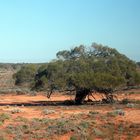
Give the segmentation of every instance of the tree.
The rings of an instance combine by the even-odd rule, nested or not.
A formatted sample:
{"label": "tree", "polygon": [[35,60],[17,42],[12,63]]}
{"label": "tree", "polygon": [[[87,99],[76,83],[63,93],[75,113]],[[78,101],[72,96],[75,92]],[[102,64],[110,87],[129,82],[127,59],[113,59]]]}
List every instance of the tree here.
{"label": "tree", "polygon": [[28,86],[32,86],[30,85],[34,82],[34,78],[36,74],[37,68],[35,65],[31,64],[29,65],[28,65],[21,67],[21,68],[18,72],[13,75],[14,80],[15,78],[15,84],[17,85],[19,85],[24,86],[22,85]]}
{"label": "tree", "polygon": [[[115,49],[104,46],[100,44],[93,43],[88,50],[84,45],[81,45],[70,50],[61,51],[57,53],[57,56],[58,60],[49,63],[45,71],[40,72],[40,76],[36,79],[36,83],[38,83],[39,81],[43,81],[42,78],[46,77],[45,82],[46,80],[47,89],[51,89],[51,94],[53,89],[62,90],[70,90],[72,89],[76,91],[75,103],[80,104],[83,102],[87,95],[94,91],[100,92],[105,94],[107,102],[109,99],[109,102],[113,102],[113,92],[124,87],[128,86],[132,86],[136,85],[140,83],[139,78],[139,74],[137,71],[136,63],[124,55],[120,53]],[[38,87],[39,83],[34,86]],[[43,82],[40,82],[42,85],[43,86]]]}

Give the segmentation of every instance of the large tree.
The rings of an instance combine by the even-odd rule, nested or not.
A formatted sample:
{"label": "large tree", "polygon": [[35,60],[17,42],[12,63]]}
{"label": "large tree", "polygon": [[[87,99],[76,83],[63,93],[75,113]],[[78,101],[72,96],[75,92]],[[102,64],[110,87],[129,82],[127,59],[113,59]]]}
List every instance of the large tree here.
{"label": "large tree", "polygon": [[[86,46],[81,45],[70,50],[66,50],[58,52],[57,55],[57,60],[49,63],[45,70],[39,72],[36,76],[36,83],[35,87],[43,87],[43,85],[46,85],[47,89],[51,90],[51,94],[53,89],[62,90],[75,90],[76,92],[75,102],[78,104],[82,103],[88,94],[89,94],[93,91],[101,92],[105,94],[107,98],[111,95],[112,98],[112,92],[123,87],[136,85],[140,83],[140,75],[137,71],[136,63],[124,55],[120,53],[115,49],[104,46],[100,44],[93,43],[89,48],[84,47]],[[45,79],[44,81],[42,80]],[[46,81],[45,83],[43,82]]]}

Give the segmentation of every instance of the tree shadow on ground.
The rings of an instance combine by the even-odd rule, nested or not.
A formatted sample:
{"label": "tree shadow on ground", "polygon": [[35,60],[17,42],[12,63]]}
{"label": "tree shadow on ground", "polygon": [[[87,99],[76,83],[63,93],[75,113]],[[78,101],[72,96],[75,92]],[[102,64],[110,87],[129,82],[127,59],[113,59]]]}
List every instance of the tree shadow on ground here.
{"label": "tree shadow on ground", "polygon": [[[23,102],[19,102],[5,103],[0,103],[0,106],[72,106],[76,105],[74,101],[72,100],[66,100],[64,101],[37,101]],[[98,101],[88,102],[86,101],[82,104],[80,105],[89,105],[100,104],[100,102]]]}

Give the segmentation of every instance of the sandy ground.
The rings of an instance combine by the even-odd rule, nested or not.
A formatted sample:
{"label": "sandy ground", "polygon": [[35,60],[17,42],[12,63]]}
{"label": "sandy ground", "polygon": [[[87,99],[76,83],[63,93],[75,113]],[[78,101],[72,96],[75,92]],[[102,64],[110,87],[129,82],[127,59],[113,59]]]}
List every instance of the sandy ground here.
{"label": "sandy ground", "polygon": [[[43,113],[42,114],[42,109],[50,109],[55,110],[55,114],[54,112],[53,115],[47,115],[47,117],[52,118],[61,118],[64,114],[66,118],[67,117],[70,115],[74,114],[78,114],[82,112],[87,113],[89,113],[89,111],[97,111],[101,113],[107,113],[107,112],[112,110],[113,108],[109,106],[104,107],[100,106],[87,106],[89,107],[84,106],[80,107],[81,106],[67,106],[69,107],[58,105],[52,104],[48,106],[47,104],[48,102],[52,102],[53,103],[55,101],[60,102],[66,100],[74,99],[73,95],[72,97],[71,97],[67,95],[63,95],[56,93],[49,99],[45,96],[40,94],[36,96],[19,95],[15,95],[9,94],[11,95],[6,95],[0,96],[0,111],[3,112],[9,112],[13,110],[18,108],[21,112],[17,114],[13,114],[13,118],[15,118],[18,116],[20,116],[31,119],[34,118],[41,118],[45,117]],[[126,114],[125,117],[122,118],[127,121],[131,121],[135,122],[140,123],[140,110],[138,109],[126,108],[125,110]],[[119,98],[119,99],[123,99],[127,97],[127,98],[131,99],[136,100],[140,99],[140,94],[127,95],[127,96],[122,94]],[[99,100],[101,99],[99,95],[97,94],[96,93],[95,97],[98,101]],[[43,104],[43,106],[39,106]]]}
{"label": "sandy ground", "polygon": [[[93,105],[73,106],[65,106],[61,105],[53,104],[53,102],[62,102],[65,100],[75,99],[74,98],[74,96],[63,95],[61,94],[56,93],[49,99],[45,96],[42,94],[38,94],[37,96],[19,95],[10,94],[6,95],[0,95],[0,112],[3,113],[10,113],[13,111],[11,110],[19,109],[20,111],[21,112],[12,114],[12,118],[9,120],[5,121],[4,125],[0,127],[4,129],[8,124],[14,123],[13,120],[18,117],[23,117],[28,119],[39,118],[49,118],[53,119],[65,117],[65,118],[69,118],[71,115],[83,113],[87,114],[91,111],[96,111],[102,114],[106,114],[106,113],[116,109],[116,107],[111,105],[107,105],[103,106],[99,105]],[[114,121],[118,122],[123,121],[135,123],[139,123],[140,125],[140,109],[138,108],[125,108],[120,105],[118,109],[123,109],[125,112],[125,116],[117,116]],[[120,100],[126,98],[134,100],[140,100],[140,94],[138,93],[134,94],[129,94],[131,95],[122,94],[118,97]],[[43,114],[43,110],[46,110],[44,109],[53,110],[56,112],[47,115]],[[68,140],[70,135],[71,134],[67,134],[58,139],[64,140]],[[101,98],[101,96],[97,94],[96,93],[95,98],[98,100],[102,99]],[[140,137],[139,136],[135,139],[138,140],[139,140]],[[48,104],[49,101],[52,104]],[[43,107],[42,105],[43,102]]]}
{"label": "sandy ground", "polygon": [[23,103],[31,103],[37,101],[59,101],[70,100],[71,98],[71,97],[67,95],[63,95],[63,97],[61,94],[55,93],[57,94],[52,95],[50,99],[47,98],[47,96],[40,94],[36,96],[19,95],[12,94],[4,95],[0,96],[0,104],[8,104]]}

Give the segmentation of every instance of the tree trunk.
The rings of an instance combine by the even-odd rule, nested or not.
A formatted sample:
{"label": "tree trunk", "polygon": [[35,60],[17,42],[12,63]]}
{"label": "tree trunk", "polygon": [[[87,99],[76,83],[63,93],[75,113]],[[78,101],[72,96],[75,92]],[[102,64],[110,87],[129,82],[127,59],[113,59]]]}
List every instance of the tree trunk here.
{"label": "tree trunk", "polygon": [[82,88],[76,90],[75,103],[78,104],[83,104],[84,101],[86,97],[90,92],[90,89]]}

